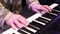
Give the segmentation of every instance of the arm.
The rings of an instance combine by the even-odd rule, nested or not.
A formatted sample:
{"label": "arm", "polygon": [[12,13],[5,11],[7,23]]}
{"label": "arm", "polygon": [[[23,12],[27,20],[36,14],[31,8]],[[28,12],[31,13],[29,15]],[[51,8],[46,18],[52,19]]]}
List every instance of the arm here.
{"label": "arm", "polygon": [[38,3],[40,2],[37,0],[26,0],[26,2],[29,7],[30,8],[33,4]]}
{"label": "arm", "polygon": [[38,0],[26,0],[27,4],[29,8],[30,9],[31,9],[35,12],[43,14],[44,11],[49,13],[50,11],[51,13],[51,8],[47,5],[41,5]]}
{"label": "arm", "polygon": [[[0,27],[3,27],[4,28],[3,26],[5,21],[7,25],[11,26],[13,29],[20,29],[20,28],[25,27],[30,23],[24,17],[18,14],[11,13],[9,10],[6,9],[6,8],[3,8],[5,5],[7,5],[6,3],[5,5],[3,4],[3,5],[1,4],[0,8],[1,7],[1,10],[3,10],[3,11],[0,11],[1,16],[0,16],[1,18],[0,18],[0,23],[1,24]],[[7,7],[8,8],[9,6]],[[3,2],[2,2],[3,3]],[[5,3],[5,2],[4,3]],[[3,6],[4,5],[4,6]],[[11,9],[12,9],[12,8]]]}
{"label": "arm", "polygon": [[10,11],[5,8],[4,7],[0,2],[0,27],[4,27],[3,26],[5,19],[8,19],[11,15],[9,14],[12,14]]}

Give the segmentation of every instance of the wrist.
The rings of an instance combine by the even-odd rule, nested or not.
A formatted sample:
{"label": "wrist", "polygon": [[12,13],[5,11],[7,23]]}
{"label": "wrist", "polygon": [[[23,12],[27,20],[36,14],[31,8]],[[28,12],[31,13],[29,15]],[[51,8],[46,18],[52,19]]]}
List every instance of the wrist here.
{"label": "wrist", "polygon": [[37,1],[34,1],[36,2],[32,2],[29,6],[29,10],[30,8],[30,7],[36,4],[41,4]]}

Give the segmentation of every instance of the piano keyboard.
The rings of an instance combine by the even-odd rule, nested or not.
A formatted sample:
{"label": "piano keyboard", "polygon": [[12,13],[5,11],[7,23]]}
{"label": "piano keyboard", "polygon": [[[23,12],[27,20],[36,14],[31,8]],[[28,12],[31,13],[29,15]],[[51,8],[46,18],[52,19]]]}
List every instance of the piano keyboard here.
{"label": "piano keyboard", "polygon": [[[22,28],[18,30],[18,29],[17,30],[14,30],[11,28],[3,32],[2,34],[36,34],[39,30],[42,30],[45,26],[47,26],[51,21],[53,19],[58,16],[57,15],[59,13],[59,9],[55,9],[56,8],[58,7],[59,8],[60,7],[59,4],[56,4],[55,3],[50,6],[53,9],[51,13],[46,13],[43,15],[43,14],[39,14],[39,13],[37,13],[27,19],[30,23],[26,28]],[[59,7],[58,6],[59,6]],[[54,8],[54,9],[53,8]]]}

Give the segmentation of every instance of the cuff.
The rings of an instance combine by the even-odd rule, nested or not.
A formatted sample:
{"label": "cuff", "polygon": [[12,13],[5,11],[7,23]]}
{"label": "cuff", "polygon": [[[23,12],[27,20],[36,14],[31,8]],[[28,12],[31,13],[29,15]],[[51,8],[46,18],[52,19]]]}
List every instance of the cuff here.
{"label": "cuff", "polygon": [[1,23],[2,23],[1,26],[2,28],[3,26],[5,21],[11,17],[13,13],[9,12],[5,17]]}
{"label": "cuff", "polygon": [[9,12],[6,16],[3,21],[4,21],[10,18],[13,13]]}

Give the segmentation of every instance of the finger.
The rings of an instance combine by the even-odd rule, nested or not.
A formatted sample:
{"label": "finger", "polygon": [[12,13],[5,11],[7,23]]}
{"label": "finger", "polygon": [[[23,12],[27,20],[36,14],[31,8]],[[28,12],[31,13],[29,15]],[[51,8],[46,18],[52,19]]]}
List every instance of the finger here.
{"label": "finger", "polygon": [[50,13],[52,9],[49,7],[49,6],[45,5],[44,6]]}
{"label": "finger", "polygon": [[47,12],[43,9],[39,8],[40,9],[37,8],[33,10],[36,11],[36,12],[41,14],[45,14]]}
{"label": "finger", "polygon": [[13,24],[15,23],[11,23],[11,25],[10,25],[14,30],[19,29]]}
{"label": "finger", "polygon": [[18,28],[21,28],[25,25],[22,24],[17,20],[14,21],[16,22],[14,22]]}
{"label": "finger", "polygon": [[35,9],[37,8],[33,9],[34,12],[41,13],[40,10],[41,9]]}
{"label": "finger", "polygon": [[41,7],[35,8],[37,10],[41,12],[39,13],[44,13],[49,11],[42,5]]}
{"label": "finger", "polygon": [[43,7],[42,10],[48,12],[50,10],[47,10],[47,9]]}
{"label": "finger", "polygon": [[25,18],[20,15],[18,19],[18,21],[19,21],[23,24],[27,26],[29,23]]}
{"label": "finger", "polygon": [[45,14],[46,12],[46,11],[41,9],[37,9],[41,14]]}

